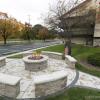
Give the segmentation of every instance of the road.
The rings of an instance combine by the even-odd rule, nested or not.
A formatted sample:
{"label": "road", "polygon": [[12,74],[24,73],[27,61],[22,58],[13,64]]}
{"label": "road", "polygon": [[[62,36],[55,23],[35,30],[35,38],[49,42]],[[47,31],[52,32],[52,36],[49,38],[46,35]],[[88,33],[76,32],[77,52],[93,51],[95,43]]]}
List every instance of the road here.
{"label": "road", "polygon": [[0,56],[6,55],[10,54],[24,51],[38,48],[43,47],[54,44],[59,43],[59,41],[54,41],[56,42],[43,42],[39,43],[41,42],[35,43],[31,43],[21,44],[17,44],[13,45],[15,44],[9,45],[5,45],[7,46],[1,45],[0,46]]}

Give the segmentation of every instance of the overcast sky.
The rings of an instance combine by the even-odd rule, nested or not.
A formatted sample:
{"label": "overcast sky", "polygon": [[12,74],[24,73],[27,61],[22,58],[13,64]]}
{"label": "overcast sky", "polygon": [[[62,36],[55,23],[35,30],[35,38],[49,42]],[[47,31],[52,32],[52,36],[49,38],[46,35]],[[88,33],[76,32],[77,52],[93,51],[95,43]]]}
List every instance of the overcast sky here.
{"label": "overcast sky", "polygon": [[41,14],[45,14],[48,10],[49,6],[49,2],[50,3],[54,0],[0,0],[0,12],[5,12],[14,17],[19,21],[24,22],[22,23],[27,22],[29,22],[29,14],[30,16],[30,23],[34,25],[38,23],[42,23]]}
{"label": "overcast sky", "polygon": [[[15,18],[19,21],[23,22],[21,23],[29,22],[29,14],[30,16],[30,23],[33,25],[40,23],[40,24],[43,23],[43,18],[42,20],[41,15],[45,15],[48,11],[50,3],[51,4],[55,4],[55,1],[57,0],[0,0],[0,12],[2,12],[9,13],[7,14]],[[80,1],[82,0],[77,0]]]}

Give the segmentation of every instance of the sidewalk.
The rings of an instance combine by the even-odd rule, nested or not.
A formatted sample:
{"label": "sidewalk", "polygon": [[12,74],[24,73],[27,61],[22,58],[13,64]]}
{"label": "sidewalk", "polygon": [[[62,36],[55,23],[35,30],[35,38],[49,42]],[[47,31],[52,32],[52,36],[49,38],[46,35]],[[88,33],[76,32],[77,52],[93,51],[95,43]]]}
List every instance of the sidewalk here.
{"label": "sidewalk", "polygon": [[79,78],[75,85],[77,86],[88,87],[89,88],[100,89],[100,78],[97,77],[86,73],[82,72],[79,71]]}

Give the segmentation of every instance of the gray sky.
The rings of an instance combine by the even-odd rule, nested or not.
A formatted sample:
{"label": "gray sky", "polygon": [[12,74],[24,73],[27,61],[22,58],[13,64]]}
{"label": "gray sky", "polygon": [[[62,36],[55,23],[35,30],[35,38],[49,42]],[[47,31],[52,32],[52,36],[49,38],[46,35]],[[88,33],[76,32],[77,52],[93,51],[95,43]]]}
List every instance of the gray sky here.
{"label": "gray sky", "polygon": [[[0,12],[2,12],[9,13],[7,14],[15,18],[19,21],[24,22],[22,23],[27,22],[29,22],[29,14],[30,16],[30,23],[33,25],[40,23],[40,24],[43,23],[43,19],[41,17],[42,13],[44,15],[48,12],[49,6],[49,4],[55,4],[56,0],[0,0]],[[78,0],[80,1],[82,0]]]}
{"label": "gray sky", "polygon": [[1,12],[5,12],[12,16],[13,17],[14,17],[19,21],[24,22],[22,23],[27,22],[29,22],[29,14],[30,16],[30,23],[34,25],[38,23],[42,23],[41,14],[45,14],[48,10],[49,6],[49,3],[53,1],[54,0],[0,0],[0,10]]}

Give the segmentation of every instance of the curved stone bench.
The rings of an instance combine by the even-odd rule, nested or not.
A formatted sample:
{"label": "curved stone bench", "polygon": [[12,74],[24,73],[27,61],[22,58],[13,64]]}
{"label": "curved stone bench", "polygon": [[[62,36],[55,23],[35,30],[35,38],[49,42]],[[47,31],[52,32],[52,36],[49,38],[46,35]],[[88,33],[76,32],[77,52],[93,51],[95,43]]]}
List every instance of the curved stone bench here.
{"label": "curved stone bench", "polygon": [[18,77],[17,77],[5,74],[1,73],[0,74],[0,95],[9,97],[16,98],[17,94],[18,95],[20,91],[20,79],[22,78]]}
{"label": "curved stone bench", "polygon": [[0,57],[0,67],[7,65],[6,64],[6,58],[4,57]]}
{"label": "curved stone bench", "polygon": [[60,91],[66,87],[67,83],[67,72],[65,71],[57,71],[59,72],[54,72],[50,74],[37,76],[34,77],[35,89],[35,97],[47,96],[47,95],[58,92],[59,91]]}
{"label": "curved stone bench", "polygon": [[77,61],[77,60],[69,55],[66,55],[65,57],[65,61],[69,66],[70,68],[75,69],[75,65]]}
{"label": "curved stone bench", "polygon": [[49,56],[51,58],[55,59],[62,60],[62,53],[55,52],[43,51],[42,50],[42,54]]}

